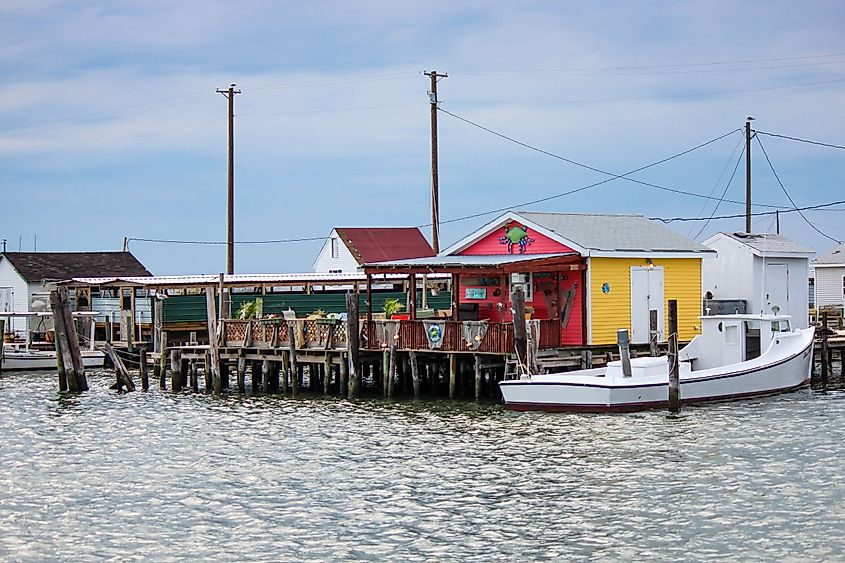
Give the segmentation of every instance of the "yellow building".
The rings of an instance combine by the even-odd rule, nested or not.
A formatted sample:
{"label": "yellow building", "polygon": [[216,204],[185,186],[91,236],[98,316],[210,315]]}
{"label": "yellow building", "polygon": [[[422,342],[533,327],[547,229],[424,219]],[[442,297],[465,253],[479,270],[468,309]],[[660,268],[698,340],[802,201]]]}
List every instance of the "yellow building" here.
{"label": "yellow building", "polygon": [[[548,258],[578,255],[584,276],[579,280],[570,275],[568,282],[577,303],[573,314],[581,324],[582,336],[577,342],[596,345],[616,343],[618,329],[628,329],[632,343],[648,343],[651,322],[656,322],[659,341],[667,340],[668,300],[677,299],[679,340],[688,341],[699,333],[702,308],[702,260],[716,257],[715,251],[672,230],[663,224],[640,215],[582,214],[509,211],[443,251],[442,255],[491,254],[516,253]],[[555,313],[566,309],[557,306],[553,294],[547,304],[535,297],[533,305]],[[524,277],[533,276],[535,288],[530,294],[539,294],[543,289],[526,263]],[[511,236],[516,225],[518,237]],[[567,279],[563,271],[558,279]]]}

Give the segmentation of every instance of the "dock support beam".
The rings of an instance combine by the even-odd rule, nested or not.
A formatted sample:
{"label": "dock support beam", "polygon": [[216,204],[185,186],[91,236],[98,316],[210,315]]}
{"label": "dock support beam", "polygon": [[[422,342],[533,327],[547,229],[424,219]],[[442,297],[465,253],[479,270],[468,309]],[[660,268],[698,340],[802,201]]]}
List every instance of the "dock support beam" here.
{"label": "dock support beam", "polygon": [[[359,334],[360,336],[358,305],[359,305],[358,294],[349,292],[346,296],[347,324],[347,343],[348,355],[347,353],[349,382],[348,399],[355,399],[359,397],[360,393],[360,366],[359,357],[360,349]],[[369,273],[367,276],[368,300],[371,299],[371,286]],[[368,311],[370,306],[368,303]]]}
{"label": "dock support beam", "polygon": [[457,369],[458,359],[457,354],[449,354],[449,399],[456,399],[457,379]]}
{"label": "dock support beam", "polygon": [[289,373],[291,381],[292,395],[294,397],[298,396],[299,390],[299,382],[296,355],[296,335],[297,325],[296,321],[287,321],[288,331],[289,359]]}
{"label": "dock support beam", "polygon": [[669,376],[668,405],[671,412],[676,413],[680,411],[680,387],[679,382],[680,364],[678,344],[677,307],[677,300],[671,299],[668,302],[669,339],[669,365],[670,369]]}
{"label": "dock support beam", "polygon": [[415,351],[409,352],[409,357],[411,372],[413,391],[414,399],[418,401],[421,397],[421,390],[419,368],[417,356]]}

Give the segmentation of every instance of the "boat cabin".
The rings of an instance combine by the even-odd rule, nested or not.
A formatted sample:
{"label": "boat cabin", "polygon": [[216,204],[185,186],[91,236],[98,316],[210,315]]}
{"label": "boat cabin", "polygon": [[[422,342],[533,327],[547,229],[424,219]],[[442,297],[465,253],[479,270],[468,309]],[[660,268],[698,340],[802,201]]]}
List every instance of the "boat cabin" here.
{"label": "boat cabin", "polygon": [[[780,334],[792,332],[791,318],[787,315],[716,315],[702,317],[702,334],[681,352],[681,360],[690,360],[696,370],[706,369],[751,360],[760,356],[766,351],[770,342]],[[698,349],[707,353],[697,353]]]}

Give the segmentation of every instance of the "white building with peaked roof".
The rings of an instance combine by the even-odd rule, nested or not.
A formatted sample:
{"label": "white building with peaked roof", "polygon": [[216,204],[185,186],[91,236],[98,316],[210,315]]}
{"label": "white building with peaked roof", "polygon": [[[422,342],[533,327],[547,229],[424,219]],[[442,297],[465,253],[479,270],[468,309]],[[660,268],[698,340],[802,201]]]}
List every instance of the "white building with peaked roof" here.
{"label": "white building with peaked roof", "polygon": [[835,306],[845,307],[845,244],[839,244],[813,262],[815,273],[815,307]]}
{"label": "white building with peaked roof", "polygon": [[719,258],[704,262],[702,270],[702,288],[705,299],[726,300],[742,300],[746,302],[746,313],[772,313],[772,307],[777,307],[782,314],[792,315],[794,327],[803,328],[808,326],[809,295],[808,286],[809,260],[816,252],[778,234],[766,233],[718,233],[704,241],[704,245],[717,251]]}

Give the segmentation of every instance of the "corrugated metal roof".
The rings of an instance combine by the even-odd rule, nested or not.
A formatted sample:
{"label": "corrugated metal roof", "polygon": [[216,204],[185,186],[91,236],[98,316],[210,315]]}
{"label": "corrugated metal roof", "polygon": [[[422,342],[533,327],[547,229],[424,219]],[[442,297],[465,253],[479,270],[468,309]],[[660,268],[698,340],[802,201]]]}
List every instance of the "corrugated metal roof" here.
{"label": "corrugated metal roof", "polygon": [[826,264],[836,265],[845,264],[845,243],[842,243],[833,248],[831,251],[821,256],[813,262],[813,265]]}
{"label": "corrugated metal roof", "polygon": [[[311,283],[339,284],[366,281],[366,276],[363,272],[341,273],[308,273],[267,274],[244,274],[224,275],[224,285],[244,285],[253,284],[257,285],[282,284]],[[215,285],[219,283],[219,274],[214,275],[155,276],[149,277],[89,277],[71,278],[70,282],[89,285],[106,285],[122,283],[152,287],[189,286],[200,286]],[[376,279],[402,279],[407,278],[407,274],[379,274]],[[432,278],[442,277],[447,279],[450,274],[431,274]]]}
{"label": "corrugated metal roof", "polygon": [[441,268],[458,267],[496,267],[502,265],[569,256],[577,256],[577,253],[558,253],[560,254],[506,255],[450,255],[374,263],[367,264],[367,267],[425,267],[437,267]]}
{"label": "corrugated metal roof", "polygon": [[786,238],[779,234],[769,233],[743,233],[735,232],[733,233],[720,233],[750,248],[757,255],[777,256],[780,255],[811,255],[816,253],[812,250]]}
{"label": "corrugated metal roof", "polygon": [[150,272],[129,252],[8,252],[2,254],[22,276],[26,280],[31,283],[35,283],[45,280],[61,280],[79,276],[151,276]]}
{"label": "corrugated metal roof", "polygon": [[710,253],[714,251],[672,230],[660,223],[639,215],[579,214],[517,211],[518,215],[586,249],[593,251],[620,252],[687,252]]}
{"label": "corrugated metal roof", "polygon": [[360,265],[366,263],[434,256],[433,250],[418,228],[414,227],[384,228],[353,228],[337,227],[334,229]]}

